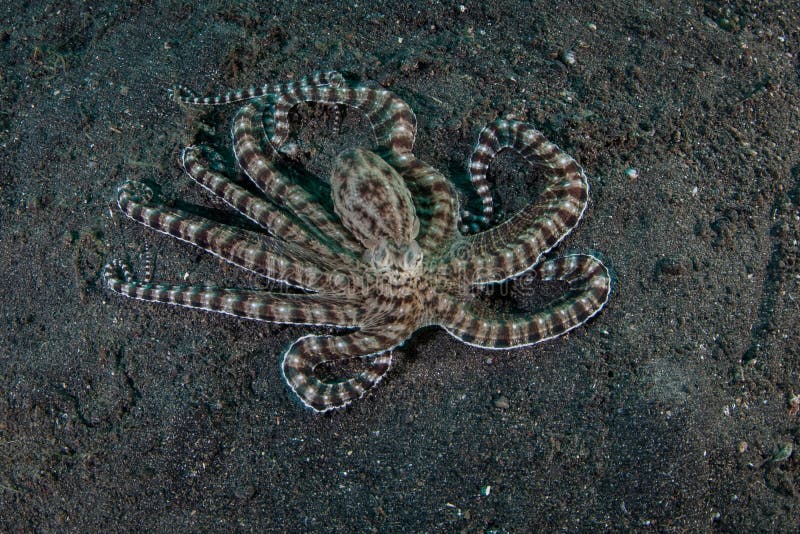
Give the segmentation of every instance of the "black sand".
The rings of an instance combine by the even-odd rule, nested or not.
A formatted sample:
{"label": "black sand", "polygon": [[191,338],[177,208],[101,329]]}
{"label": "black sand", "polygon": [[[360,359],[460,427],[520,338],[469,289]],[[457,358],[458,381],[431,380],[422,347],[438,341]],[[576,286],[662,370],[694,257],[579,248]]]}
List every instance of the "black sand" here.
{"label": "black sand", "polygon": [[[8,2],[0,12],[0,530],[306,531],[526,531],[531,530],[794,531],[800,521],[800,424],[796,395],[800,394],[800,262],[797,255],[800,236],[800,6],[795,2],[558,2],[422,3],[364,2],[348,9],[291,1],[245,9],[232,2]],[[497,353],[468,347],[437,328],[420,332],[398,353],[392,374],[373,394],[341,412],[317,417],[294,402],[281,380],[276,359],[284,347],[310,329],[263,324],[123,299],[104,291],[98,273],[111,257],[138,259],[146,242],[155,253],[156,279],[253,286],[259,282],[189,246],[155,234],[122,217],[112,203],[116,186],[125,179],[148,179],[160,184],[166,197],[227,213],[181,173],[176,161],[180,147],[192,141],[201,121],[223,133],[235,108],[189,113],[167,99],[166,88],[179,81],[201,92],[288,79],[331,67],[359,80],[376,80],[409,101],[419,117],[418,156],[451,175],[461,174],[480,126],[510,112],[531,121],[580,162],[591,176],[591,203],[586,218],[559,251],[599,251],[614,271],[617,282],[609,305],[593,322],[559,339],[526,349]],[[311,164],[325,171],[327,157],[366,133],[352,111],[338,137],[327,114],[309,114],[306,124],[321,154]],[[524,165],[509,157],[493,173],[507,206],[535,197]]]}

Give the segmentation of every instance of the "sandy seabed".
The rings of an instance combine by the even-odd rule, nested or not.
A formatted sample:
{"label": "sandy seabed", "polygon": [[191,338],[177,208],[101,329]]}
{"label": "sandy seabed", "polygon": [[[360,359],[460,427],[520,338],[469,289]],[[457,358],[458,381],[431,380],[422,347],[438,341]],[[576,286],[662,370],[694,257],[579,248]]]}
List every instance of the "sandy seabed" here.
{"label": "sandy seabed", "polygon": [[[800,522],[799,330],[800,150],[800,10],[794,2],[500,2],[361,2],[346,9],[321,2],[264,2],[246,9],[235,2],[4,2],[0,15],[0,530],[310,531],[521,532],[542,528],[567,531],[793,531]],[[113,257],[139,258],[145,244],[153,251],[157,280],[253,286],[261,282],[197,249],[149,231],[124,218],[112,203],[117,185],[128,178],[159,183],[164,196],[224,217],[227,211],[183,175],[176,156],[201,131],[224,135],[235,107],[201,111],[183,109],[168,99],[166,88],[181,82],[203,93],[295,78],[322,69],[336,69],[357,80],[375,80],[409,101],[419,120],[416,155],[449,175],[463,177],[471,148],[482,125],[503,114],[531,122],[579,161],[590,177],[591,202],[584,220],[558,251],[597,251],[615,272],[614,292],[607,308],[586,326],[545,344],[504,353],[466,346],[439,329],[422,330],[397,352],[391,374],[371,395],[339,413],[316,416],[295,402],[280,378],[277,355],[307,327],[270,325],[119,298],[103,289],[99,271]],[[370,139],[356,112],[348,113],[340,129],[320,110],[300,113],[316,150],[309,164],[323,173],[336,150]],[[492,170],[497,197],[508,210],[535,198],[535,182],[523,163],[504,155]]]}

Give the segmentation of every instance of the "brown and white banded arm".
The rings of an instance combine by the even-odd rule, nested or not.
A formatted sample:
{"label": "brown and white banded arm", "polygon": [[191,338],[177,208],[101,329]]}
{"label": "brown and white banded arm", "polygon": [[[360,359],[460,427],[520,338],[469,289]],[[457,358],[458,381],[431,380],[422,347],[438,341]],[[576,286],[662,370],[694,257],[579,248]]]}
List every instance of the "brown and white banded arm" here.
{"label": "brown and white banded arm", "polygon": [[270,201],[253,194],[243,187],[235,183],[223,173],[213,170],[204,153],[210,148],[197,146],[189,146],[182,151],[182,165],[188,176],[207,190],[223,200],[229,205],[276,237],[314,251],[329,260],[347,260],[347,256],[342,254],[342,248],[329,240],[324,240],[294,216],[286,212]]}
{"label": "brown and white banded arm", "polygon": [[339,85],[345,83],[341,73],[334,71],[318,71],[309,76],[305,76],[297,82],[289,82],[282,84],[265,84],[258,86],[251,86],[245,89],[234,89],[223,94],[215,95],[200,96],[186,86],[176,85],[168,90],[170,97],[180,103],[188,105],[206,106],[221,105],[255,99],[270,99],[276,94],[289,91],[297,84],[312,84],[317,85],[326,84]]}
{"label": "brown and white banded arm", "polygon": [[[311,335],[300,338],[285,353],[282,360],[281,368],[284,379],[291,389],[306,406],[317,412],[322,412],[343,407],[362,396],[379,382],[390,368],[392,360],[391,350],[407,338],[410,333],[404,332],[400,335],[390,328],[385,329],[371,328],[340,336]],[[318,367],[322,364],[335,363],[356,358],[362,360],[366,368],[355,376],[339,381],[326,381],[320,378]]]}
{"label": "brown and white banded arm", "polygon": [[611,289],[611,278],[607,269],[599,259],[591,255],[575,254],[543,262],[530,271],[543,281],[566,281],[569,287],[565,293],[545,306],[542,310],[530,313],[511,313],[499,314],[494,310],[484,310],[451,296],[440,297],[435,305],[437,317],[448,319],[438,323],[455,337],[469,344],[485,348],[505,349],[534,344],[559,336],[583,324],[600,311],[608,300]]}
{"label": "brown and white banded arm", "polygon": [[329,268],[320,258],[296,245],[268,236],[262,236],[182,211],[153,203],[153,190],[141,181],[127,181],[118,188],[117,202],[122,212],[135,221],[153,229],[203,249],[227,261],[261,276],[301,288],[315,290],[334,288],[346,284],[346,274]]}
{"label": "brown and white banded arm", "polygon": [[269,143],[264,133],[262,112],[256,103],[248,103],[238,111],[234,120],[233,133],[233,145],[237,160],[243,170],[251,180],[272,202],[291,211],[303,220],[307,225],[316,230],[320,239],[336,244],[352,254],[359,255],[363,248],[340,222],[335,214],[325,208],[314,195],[292,180],[281,171],[275,163],[277,152]]}
{"label": "brown and white banded arm", "polygon": [[345,297],[336,297],[320,294],[293,294],[199,285],[152,283],[135,280],[129,267],[118,259],[105,266],[103,274],[108,288],[112,291],[127,297],[145,301],[163,303],[273,323],[320,325],[347,328],[357,326],[361,312],[358,306]]}
{"label": "brown and white banded arm", "polygon": [[[500,119],[488,125],[481,134],[477,151],[484,155],[480,158],[486,167],[499,151],[505,148],[511,148],[532,165],[544,168],[545,187],[533,203],[524,208],[502,223],[483,232],[465,237],[456,247],[463,258],[465,271],[472,273],[472,282],[481,284],[500,281],[524,272],[540,261],[542,255],[554,247],[575,228],[582,216],[587,205],[589,188],[586,176],[575,160],[544,138],[542,134],[530,125],[516,121]],[[477,184],[482,185],[483,180],[477,180]]]}

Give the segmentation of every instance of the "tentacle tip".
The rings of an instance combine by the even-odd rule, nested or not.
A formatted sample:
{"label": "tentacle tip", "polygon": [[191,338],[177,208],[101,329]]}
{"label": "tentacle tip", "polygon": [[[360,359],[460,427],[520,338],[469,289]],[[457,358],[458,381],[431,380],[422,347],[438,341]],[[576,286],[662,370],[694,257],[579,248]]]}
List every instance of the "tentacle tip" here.
{"label": "tentacle tip", "polygon": [[328,71],[326,75],[327,83],[334,87],[338,87],[344,85],[345,81],[344,76],[340,72],[333,70]]}
{"label": "tentacle tip", "polygon": [[167,88],[167,93],[169,100],[178,103],[182,103],[181,97],[183,93],[181,86],[175,85]]}
{"label": "tentacle tip", "polygon": [[195,97],[195,94],[185,86],[179,84],[175,84],[167,88],[167,94],[169,99],[180,104],[187,103],[187,100]]}
{"label": "tentacle tip", "polygon": [[132,281],[131,271],[126,262],[118,258],[114,258],[105,264],[101,275],[108,288],[112,288],[113,283],[128,282]]}
{"label": "tentacle tip", "polygon": [[191,159],[195,157],[194,152],[198,149],[197,145],[190,145],[183,148],[180,153],[180,163],[185,172],[188,172],[187,167],[187,159]]}
{"label": "tentacle tip", "polygon": [[118,201],[130,200],[134,200],[140,203],[144,202],[148,202],[152,200],[154,196],[154,192],[152,188],[140,181],[133,180],[129,180],[122,183],[117,189],[117,195]]}

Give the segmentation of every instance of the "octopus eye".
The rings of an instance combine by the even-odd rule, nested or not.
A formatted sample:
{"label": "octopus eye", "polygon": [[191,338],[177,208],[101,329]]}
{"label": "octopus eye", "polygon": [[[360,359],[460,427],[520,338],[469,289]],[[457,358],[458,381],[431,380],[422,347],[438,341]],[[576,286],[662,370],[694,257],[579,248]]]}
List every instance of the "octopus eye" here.
{"label": "octopus eye", "polygon": [[416,268],[420,264],[422,260],[422,251],[416,241],[412,241],[405,251],[403,255],[403,265],[404,269],[409,270]]}
{"label": "octopus eye", "polygon": [[372,264],[377,267],[386,267],[389,262],[389,250],[385,242],[380,242],[375,248],[370,251],[370,255]]}

